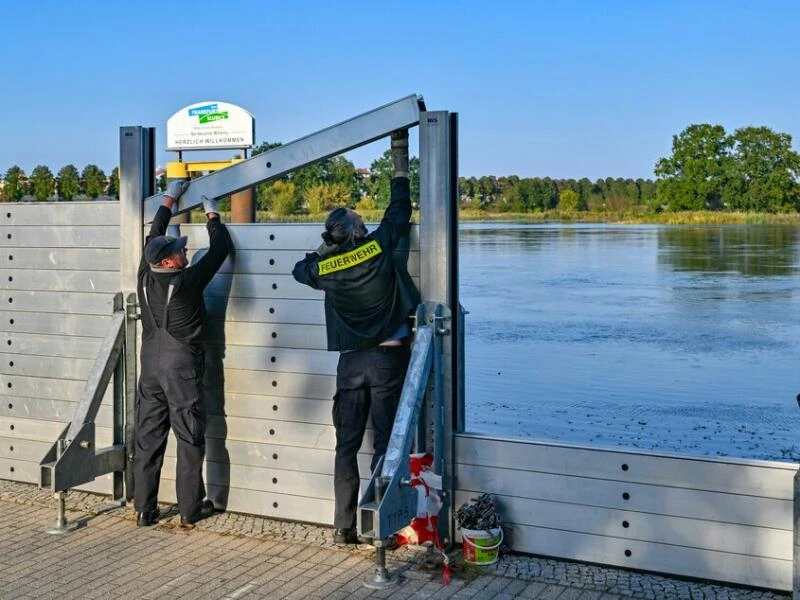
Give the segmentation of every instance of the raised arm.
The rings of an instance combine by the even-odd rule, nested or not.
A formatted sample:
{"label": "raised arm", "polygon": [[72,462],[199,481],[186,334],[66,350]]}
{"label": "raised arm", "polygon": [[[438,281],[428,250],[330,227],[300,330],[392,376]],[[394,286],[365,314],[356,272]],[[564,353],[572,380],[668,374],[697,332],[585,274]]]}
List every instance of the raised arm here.
{"label": "raised arm", "polygon": [[[190,183],[189,181],[177,181],[171,181],[168,187],[163,198],[162,204],[158,209],[151,224],[150,231],[145,241],[145,246],[151,238],[165,234],[172,215],[172,211],[178,200],[188,187]],[[139,277],[143,271],[150,267],[145,260],[143,254],[139,268]]]}
{"label": "raised arm", "polygon": [[206,226],[210,243],[208,252],[198,261],[186,270],[184,277],[193,284],[203,288],[209,283],[221,266],[233,248],[233,244],[226,226],[220,221],[218,205],[217,201],[204,199],[203,206],[207,219]]}

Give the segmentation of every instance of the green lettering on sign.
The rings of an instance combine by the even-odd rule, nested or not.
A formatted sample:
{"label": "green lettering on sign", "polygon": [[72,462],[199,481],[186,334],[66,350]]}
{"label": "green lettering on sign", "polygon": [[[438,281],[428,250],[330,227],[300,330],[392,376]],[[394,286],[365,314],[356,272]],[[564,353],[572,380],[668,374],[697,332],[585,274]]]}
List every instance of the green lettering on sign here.
{"label": "green lettering on sign", "polygon": [[216,121],[228,119],[228,112],[217,112],[215,113],[207,113],[199,115],[199,123],[201,124],[208,123]]}

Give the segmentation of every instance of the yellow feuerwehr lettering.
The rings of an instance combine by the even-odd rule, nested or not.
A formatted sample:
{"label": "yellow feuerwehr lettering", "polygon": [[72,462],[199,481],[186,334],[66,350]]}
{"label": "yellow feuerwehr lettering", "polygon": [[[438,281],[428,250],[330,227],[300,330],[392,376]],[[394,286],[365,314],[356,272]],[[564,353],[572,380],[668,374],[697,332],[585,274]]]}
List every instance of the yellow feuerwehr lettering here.
{"label": "yellow feuerwehr lettering", "polygon": [[319,276],[326,275],[341,270],[353,267],[366,261],[381,253],[382,249],[376,240],[372,240],[367,243],[353,250],[346,253],[318,261],[318,272]]}

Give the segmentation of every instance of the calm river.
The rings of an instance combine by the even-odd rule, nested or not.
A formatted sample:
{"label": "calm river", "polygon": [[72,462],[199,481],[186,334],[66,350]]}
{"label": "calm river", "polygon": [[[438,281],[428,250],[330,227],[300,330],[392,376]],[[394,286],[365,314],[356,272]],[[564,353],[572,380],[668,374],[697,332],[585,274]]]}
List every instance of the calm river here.
{"label": "calm river", "polygon": [[704,456],[723,456],[800,461],[800,409],[795,399],[800,389],[800,305],[797,298],[800,245],[799,228],[787,226],[676,226],[572,224],[464,224],[460,231],[460,300],[466,311],[466,430],[507,437]]}

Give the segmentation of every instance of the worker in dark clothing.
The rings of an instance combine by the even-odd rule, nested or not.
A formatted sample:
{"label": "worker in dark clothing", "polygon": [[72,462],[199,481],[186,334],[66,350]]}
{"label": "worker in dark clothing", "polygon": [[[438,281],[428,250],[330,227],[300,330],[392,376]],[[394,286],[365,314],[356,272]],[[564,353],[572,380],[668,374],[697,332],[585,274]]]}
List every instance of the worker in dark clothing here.
{"label": "worker in dark clothing", "polygon": [[296,281],[325,292],[325,310],[328,350],[340,351],[333,410],[333,422],[336,432],[336,449],[334,471],[335,512],[334,519],[334,542],[351,544],[359,542],[356,527],[356,513],[360,480],[357,458],[370,414],[374,431],[372,470],[386,451],[394,421],[410,356],[407,341],[411,334],[409,316],[419,303],[419,293],[402,265],[397,265],[392,253],[409,233],[411,212],[408,166],[408,131],[398,130],[391,137],[394,177],[391,183],[391,201],[378,228],[369,235],[360,214],[348,208],[337,208],[330,213],[326,221],[322,245],[295,265],[293,274]]}
{"label": "worker in dark clothing", "polygon": [[202,471],[205,452],[205,434],[206,418],[202,388],[206,318],[203,291],[229,254],[232,245],[227,229],[220,220],[216,201],[205,200],[203,206],[208,220],[206,225],[210,240],[209,251],[199,260],[189,267],[186,252],[187,237],[172,237],[164,235],[178,199],[188,187],[189,182],[173,181],[169,186],[152,223],[138,272],[138,296],[141,309],[142,331],[141,368],[138,390],[138,411],[136,420],[134,473],[137,526],[155,525],[159,518],[157,503],[161,469],[170,425],[177,440],[176,491],[181,525],[188,526],[214,513],[213,503],[206,499]]}

